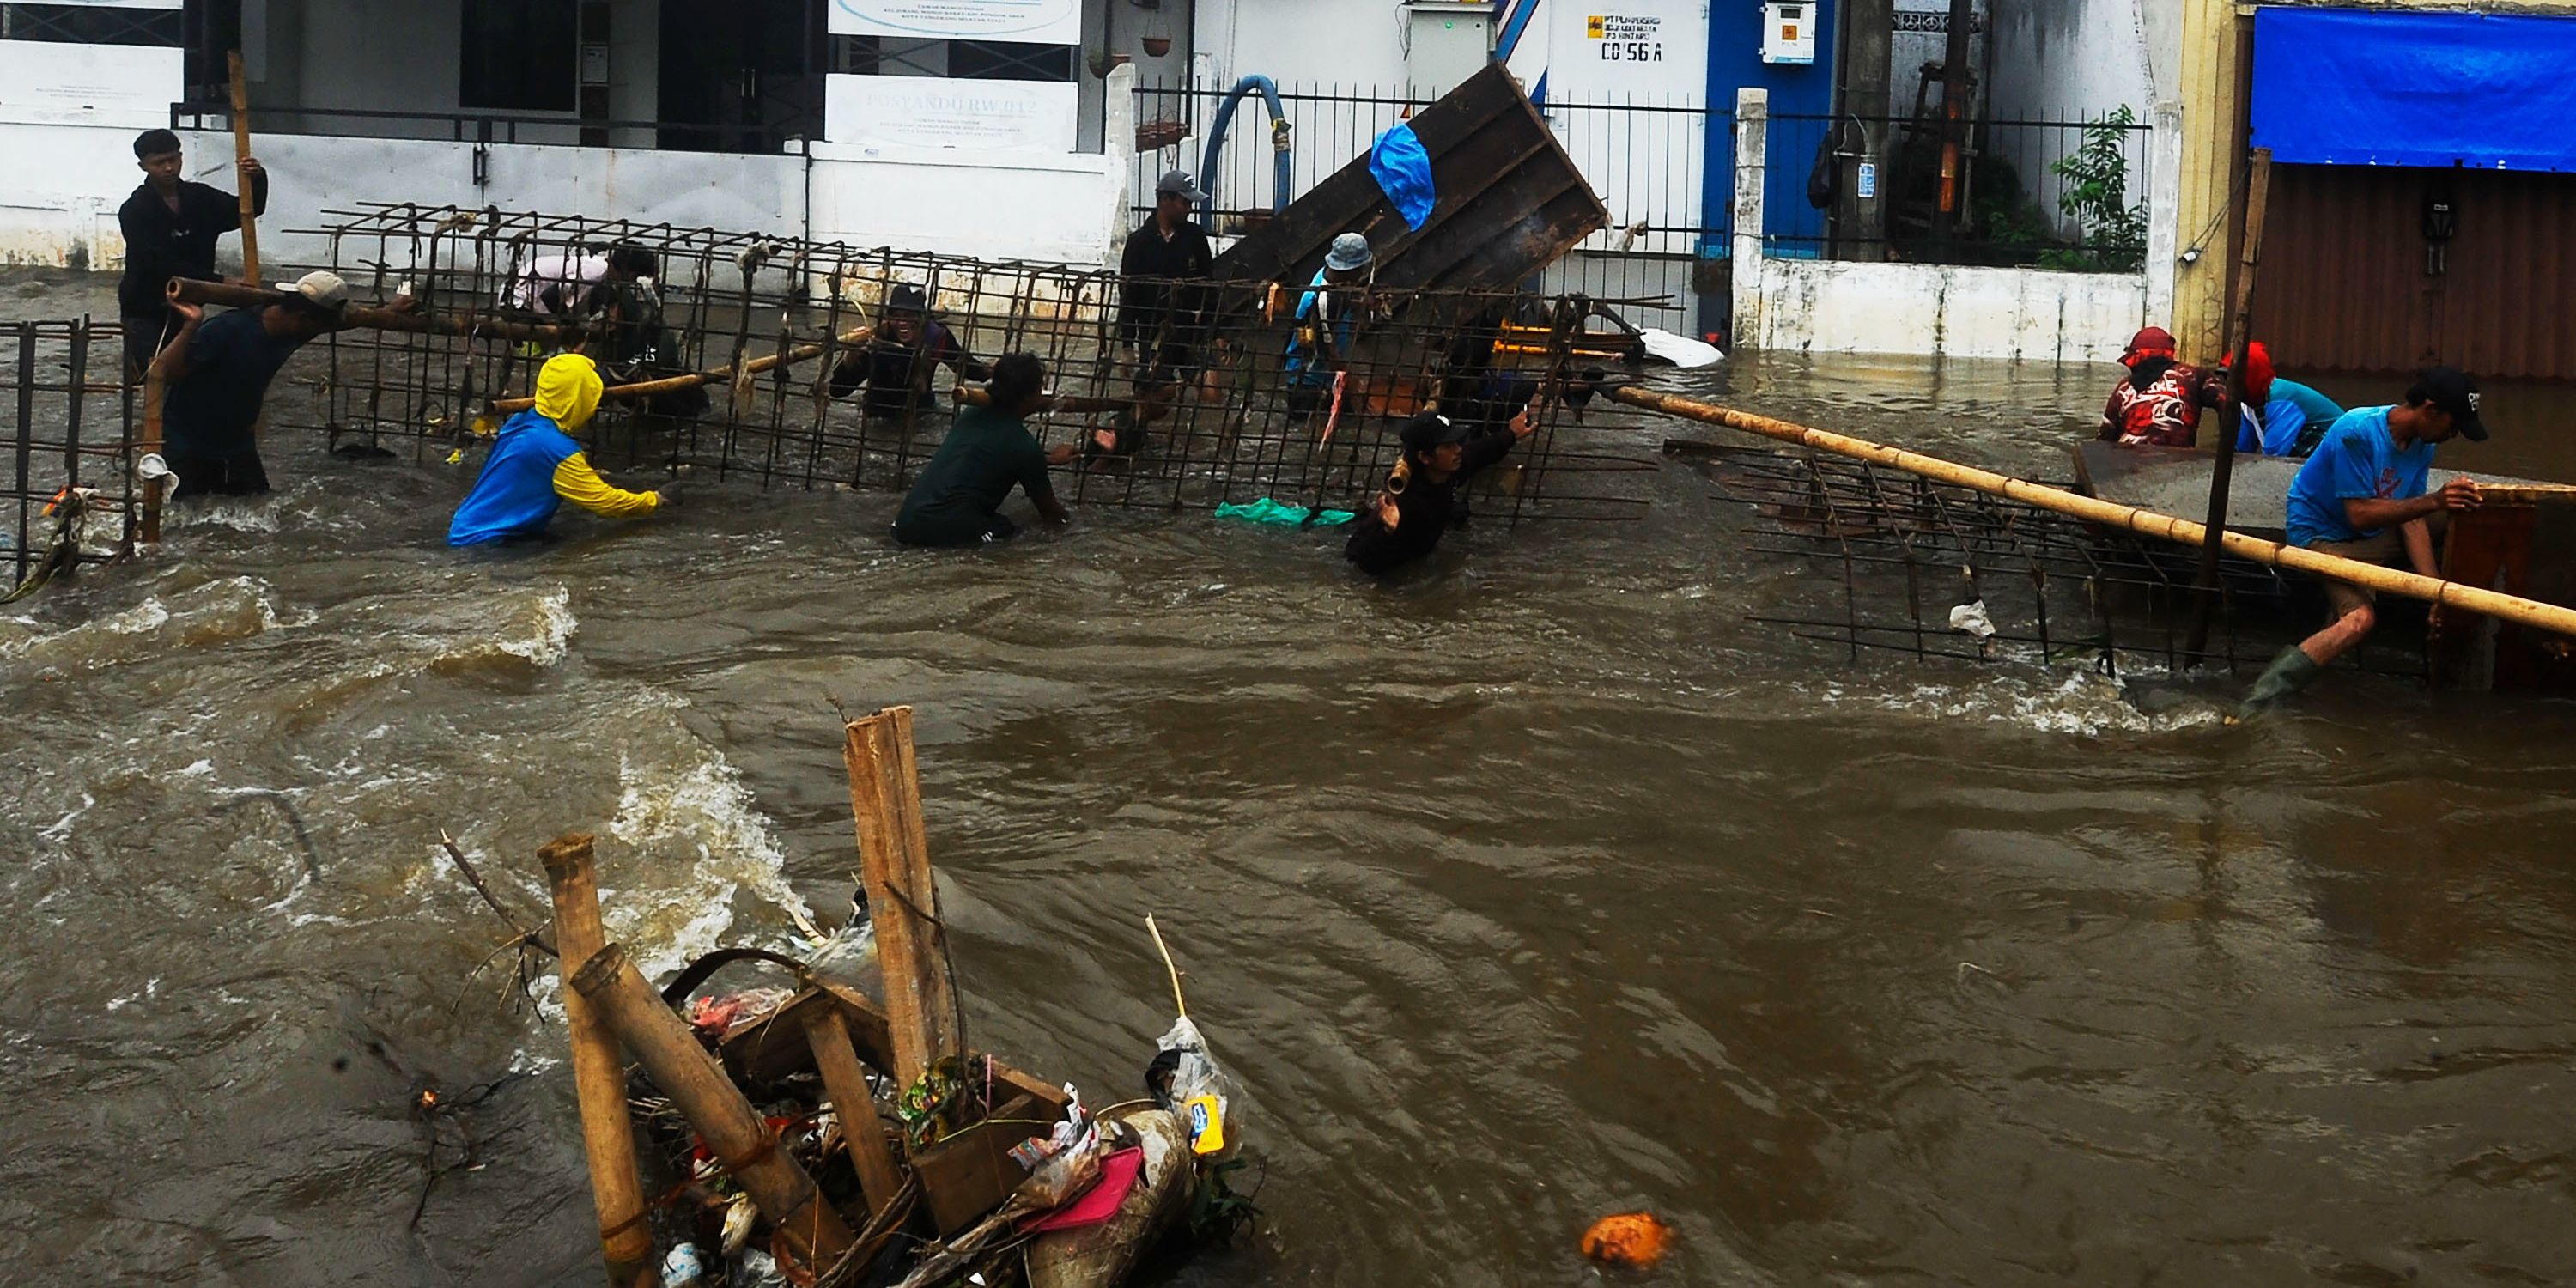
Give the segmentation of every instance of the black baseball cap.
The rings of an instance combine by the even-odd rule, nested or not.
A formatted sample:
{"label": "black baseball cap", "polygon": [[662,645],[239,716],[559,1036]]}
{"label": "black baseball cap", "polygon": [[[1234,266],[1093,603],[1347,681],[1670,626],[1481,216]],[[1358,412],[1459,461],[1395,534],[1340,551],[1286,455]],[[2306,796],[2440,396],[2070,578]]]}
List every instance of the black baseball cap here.
{"label": "black baseball cap", "polygon": [[2424,371],[2409,392],[2408,401],[2415,403],[2432,405],[2450,414],[2457,432],[2471,441],[2485,441],[2490,436],[2480,417],[2480,394],[2477,384],[2458,368],[2444,365]]}
{"label": "black baseball cap", "polygon": [[1401,441],[1407,451],[1428,451],[1440,446],[1465,441],[1469,436],[1468,430],[1441,413],[1427,411],[1416,414],[1401,430]]}

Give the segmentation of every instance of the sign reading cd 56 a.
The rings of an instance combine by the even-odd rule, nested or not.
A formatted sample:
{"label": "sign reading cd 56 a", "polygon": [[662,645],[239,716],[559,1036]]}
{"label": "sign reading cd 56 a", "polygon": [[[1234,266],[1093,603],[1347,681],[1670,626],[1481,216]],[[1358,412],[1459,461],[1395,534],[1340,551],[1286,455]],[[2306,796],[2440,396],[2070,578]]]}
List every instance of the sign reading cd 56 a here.
{"label": "sign reading cd 56 a", "polygon": [[1586,37],[1597,44],[1599,60],[1604,62],[1659,63],[1664,60],[1663,20],[1660,16],[1596,15],[1587,16]]}

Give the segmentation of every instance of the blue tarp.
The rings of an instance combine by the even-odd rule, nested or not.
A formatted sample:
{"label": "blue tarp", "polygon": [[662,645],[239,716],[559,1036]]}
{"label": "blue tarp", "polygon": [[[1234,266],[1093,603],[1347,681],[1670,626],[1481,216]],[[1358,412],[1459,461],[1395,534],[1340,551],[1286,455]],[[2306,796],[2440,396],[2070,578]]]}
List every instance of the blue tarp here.
{"label": "blue tarp", "polygon": [[1428,154],[1409,124],[1399,124],[1379,134],[1371,153],[1371,174],[1412,230],[1419,231],[1428,220],[1438,200]]}
{"label": "blue tarp", "polygon": [[2461,13],[2420,13],[2264,7],[2256,15],[2253,113],[2254,142],[2285,163],[2476,168],[2530,171],[2576,171],[2576,19]]}

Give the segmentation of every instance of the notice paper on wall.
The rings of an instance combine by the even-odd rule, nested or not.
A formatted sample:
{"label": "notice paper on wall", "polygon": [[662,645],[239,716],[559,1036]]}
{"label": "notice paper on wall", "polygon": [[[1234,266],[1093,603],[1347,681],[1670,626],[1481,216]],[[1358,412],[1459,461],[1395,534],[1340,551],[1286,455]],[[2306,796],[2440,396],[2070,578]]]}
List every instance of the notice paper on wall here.
{"label": "notice paper on wall", "polygon": [[1027,151],[1063,154],[1075,150],[1080,88],[1074,83],[834,74],[826,78],[825,132],[829,141],[921,148],[966,148],[984,151]]}
{"label": "notice paper on wall", "polygon": [[827,24],[831,33],[929,39],[984,39],[1043,44],[1078,45],[1083,41],[1080,0],[832,0]]}

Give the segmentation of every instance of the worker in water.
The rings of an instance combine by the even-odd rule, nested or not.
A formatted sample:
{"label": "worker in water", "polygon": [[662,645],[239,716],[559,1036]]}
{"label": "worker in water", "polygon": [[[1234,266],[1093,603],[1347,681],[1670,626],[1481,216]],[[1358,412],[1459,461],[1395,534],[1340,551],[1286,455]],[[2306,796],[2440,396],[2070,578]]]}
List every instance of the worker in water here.
{"label": "worker in water", "polygon": [[[2446,366],[2424,372],[2399,405],[2354,410],[2339,418],[2293,479],[2288,495],[2288,540],[2292,545],[2355,560],[2394,565],[2400,558],[2425,577],[2441,576],[2434,549],[2434,525],[2441,516],[2477,510],[2482,499],[2476,482],[2454,477],[2439,490],[2427,490],[2436,446],[2457,436],[2480,442],[2489,438],[2480,416],[2478,386],[2458,369]],[[2303,689],[2334,659],[2361,643],[2376,626],[2373,590],[2330,578],[2324,584],[2329,607],[2328,625],[2301,643],[2281,651],[2258,681],[2246,705],[2250,710]]]}
{"label": "worker in water", "polygon": [[606,518],[641,518],[676,504],[676,485],[640,492],[623,491],[603,481],[572,434],[593,418],[601,400],[604,383],[592,358],[580,353],[562,353],[550,358],[539,371],[533,407],[516,414],[502,425],[477,480],[452,519],[447,541],[455,547],[528,539],[543,535],[563,500]]}
{"label": "worker in water", "polygon": [[1292,422],[1303,422],[1329,407],[1336,378],[1344,372],[1357,323],[1370,310],[1369,289],[1374,273],[1374,250],[1363,234],[1348,232],[1336,236],[1329,248],[1324,265],[1299,300],[1286,352],[1287,403]]}
{"label": "worker in water", "polygon": [[179,324],[170,341],[151,362],[163,382],[163,457],[176,479],[172,500],[208,495],[258,495],[270,490],[254,432],[269,384],[294,352],[312,339],[341,327],[348,289],[337,275],[321,270],[306,275],[270,305],[232,309],[207,320],[201,305],[173,302],[170,307]]}
{"label": "worker in water", "polygon": [[889,293],[874,334],[866,345],[852,349],[837,361],[831,376],[831,395],[840,399],[866,386],[861,408],[868,417],[898,417],[931,404],[931,383],[941,365],[949,366],[961,380],[985,380],[989,370],[963,346],[951,329],[931,315],[921,287],[897,283]]}
{"label": "worker in water", "polygon": [[[242,226],[237,195],[179,177],[183,162],[180,139],[169,129],[151,129],[138,136],[132,147],[146,179],[119,208],[118,219],[126,257],[118,294],[130,378],[139,379],[177,324],[166,297],[166,285],[171,278],[214,279],[216,239]],[[245,157],[238,162],[239,182],[249,186],[254,214],[264,214],[268,195],[267,175],[257,159]]]}
{"label": "worker in water", "polygon": [[2202,407],[2221,405],[2225,394],[2225,375],[2178,363],[2172,334],[2159,327],[2147,327],[2135,333],[2120,360],[2131,372],[2114,390],[2107,401],[2098,435],[2101,440],[2127,446],[2193,447]]}
{"label": "worker in water", "polygon": [[620,244],[598,253],[547,256],[534,259],[511,280],[502,303],[539,316],[585,318],[610,310],[621,285],[654,279],[658,271],[658,260],[654,253],[640,246]]}
{"label": "worker in water", "polygon": [[1363,572],[1382,577],[1433,552],[1457,517],[1457,489],[1473,474],[1503,459],[1515,444],[1532,431],[1537,406],[1527,404],[1503,426],[1476,433],[1463,423],[1433,410],[1416,414],[1401,431],[1402,455],[1387,487],[1355,522],[1345,550],[1346,558]]}
{"label": "worker in water", "polygon": [[2344,409],[2313,387],[2278,376],[2266,346],[2258,341],[2247,346],[2242,421],[2235,450],[2241,453],[2303,457],[2309,455]]}
{"label": "worker in water", "polygon": [[1045,450],[1025,425],[1025,418],[1044,409],[1046,370],[1034,354],[1012,353],[995,362],[987,388],[988,406],[962,405],[946,438],[922,470],[903,503],[893,528],[895,539],[906,545],[952,547],[1007,540],[1016,533],[1018,525],[998,511],[1014,486],[1022,488],[1044,519],[1059,525],[1070,519],[1054,492],[1047,470],[1073,461],[1076,449],[1068,444]]}
{"label": "worker in water", "polygon": [[1121,299],[1118,317],[1119,341],[1134,355],[1137,402],[1132,412],[1122,414],[1111,427],[1098,430],[1084,443],[1083,456],[1130,455],[1138,448],[1141,429],[1165,415],[1184,385],[1194,380],[1204,364],[1199,356],[1213,304],[1213,293],[1206,285],[1214,258],[1204,229],[1188,217],[1192,206],[1204,199],[1183,170],[1172,170],[1158,180],[1154,213],[1127,238],[1120,261]]}

